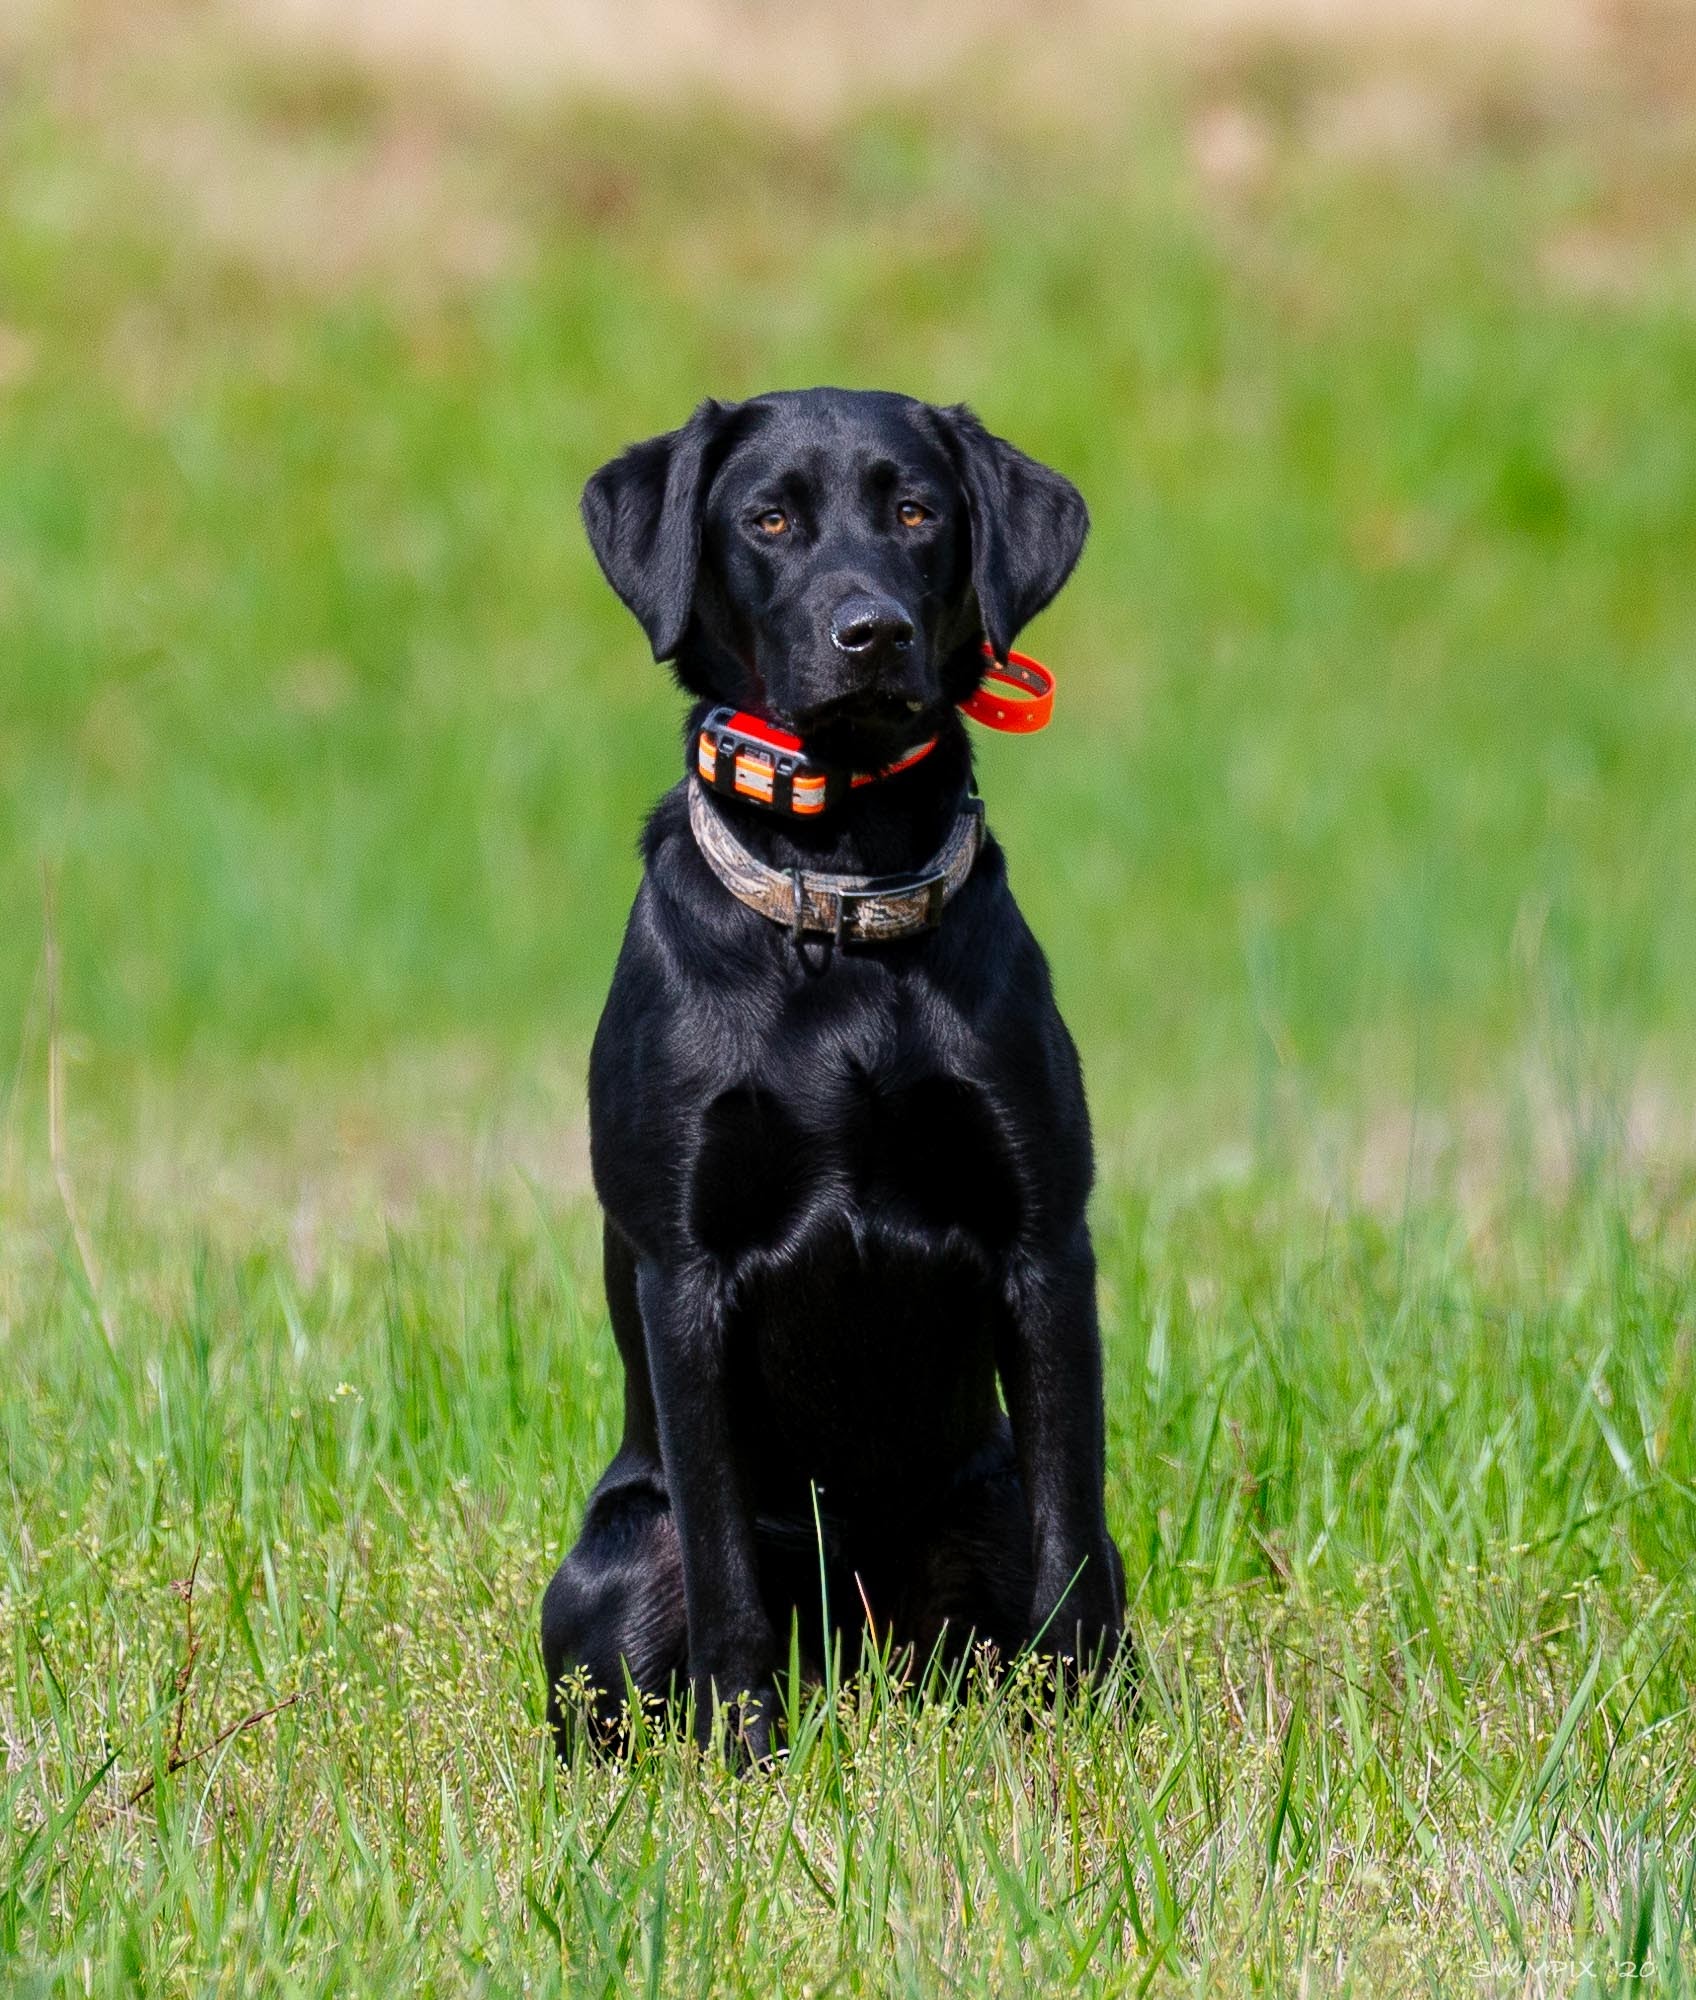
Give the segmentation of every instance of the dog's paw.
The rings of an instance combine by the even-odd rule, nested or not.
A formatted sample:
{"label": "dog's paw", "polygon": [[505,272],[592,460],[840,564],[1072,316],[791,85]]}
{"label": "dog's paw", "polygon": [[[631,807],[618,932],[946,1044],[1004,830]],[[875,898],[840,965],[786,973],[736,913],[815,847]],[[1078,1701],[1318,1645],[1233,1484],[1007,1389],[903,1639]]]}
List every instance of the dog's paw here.
{"label": "dog's paw", "polygon": [[1026,1684],[1037,1708],[1070,1707],[1087,1689],[1093,1702],[1106,1696],[1116,1708],[1121,1693],[1134,1713],[1138,1705],[1136,1652],[1129,1632],[1116,1625],[1085,1626],[1079,1623],[1060,1636],[1051,1631],[1029,1649],[1022,1664]]}
{"label": "dog's paw", "polygon": [[1075,1687],[1082,1681],[1097,1681],[1111,1672],[1129,1650],[1130,1642],[1125,1626],[1121,1566],[1111,1545],[1078,1568],[1061,1590],[1042,1593],[1033,1608],[1033,1624],[1036,1634],[1029,1651],[1050,1666],[1055,1678]]}
{"label": "dog's paw", "polygon": [[[695,1689],[695,1741],[705,1751],[716,1750],[733,1769],[744,1771],[769,1767],[777,1760],[780,1707],[776,1686],[769,1676],[745,1676],[740,1686],[735,1678],[716,1679]],[[727,1684],[738,1689],[728,1700],[721,1691]]]}

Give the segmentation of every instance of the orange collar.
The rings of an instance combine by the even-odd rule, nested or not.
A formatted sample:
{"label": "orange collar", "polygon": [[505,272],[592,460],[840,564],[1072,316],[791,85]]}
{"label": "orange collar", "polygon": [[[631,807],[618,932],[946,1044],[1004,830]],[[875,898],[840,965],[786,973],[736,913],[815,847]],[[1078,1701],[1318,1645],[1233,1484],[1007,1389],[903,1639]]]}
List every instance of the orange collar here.
{"label": "orange collar", "polygon": [[[853,773],[808,756],[801,739],[750,713],[723,705],[710,711],[698,734],[693,767],[710,789],[805,818],[821,814],[853,790],[893,776],[919,763],[937,746],[935,737],[877,771]],[[999,663],[985,644],[983,650],[990,662],[981,687],[959,706],[961,713],[989,728],[1008,733],[1032,734],[1047,726],[1053,711],[1055,675],[1038,661],[1013,651]],[[1011,699],[990,689],[989,682],[1018,691],[1023,698]]]}
{"label": "orange collar", "polygon": [[[986,683],[960,705],[961,712],[977,722],[1000,732],[1032,734],[1046,727],[1052,717],[1056,679],[1051,670],[1033,658],[1010,650],[1005,663],[996,661],[987,643],[982,650],[990,662],[984,677]],[[1025,698],[1015,702],[990,691],[989,682],[1021,690]]]}

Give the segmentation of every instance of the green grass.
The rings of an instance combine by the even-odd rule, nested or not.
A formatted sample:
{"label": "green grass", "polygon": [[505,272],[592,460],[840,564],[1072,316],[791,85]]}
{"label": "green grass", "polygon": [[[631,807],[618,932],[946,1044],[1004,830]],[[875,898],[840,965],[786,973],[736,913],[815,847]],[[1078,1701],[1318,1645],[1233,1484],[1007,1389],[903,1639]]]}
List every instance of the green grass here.
{"label": "green grass", "polygon": [[[626,439],[679,420],[700,395],[833,378],[963,398],[1084,486],[1097,527],[1078,579],[1031,637],[1062,675],[1053,738],[982,746],[985,792],[1114,1112],[1144,1105],[1150,1074],[1177,1095],[1275,1058],[1325,1097],[1370,1080],[1406,1097],[1416,1033],[1435,1080],[1488,1087],[1557,1003],[1637,1049],[1684,1033],[1695,983],[1695,605],[1696,321],[1658,262],[1626,300],[1574,294],[1549,275],[1552,253],[1622,205],[1683,200],[1685,155],[1617,163],[1603,150],[1501,148],[1460,129],[1452,162],[1336,169],[1292,140],[1258,192],[1229,197],[1198,186],[1170,111],[1079,142],[1039,174],[1040,140],[887,115],[825,141],[568,119],[457,140],[426,123],[421,157],[468,146],[523,213],[526,250],[485,281],[402,285],[379,271],[318,286],[263,262],[270,214],[256,194],[244,247],[217,254],[187,232],[188,198],[137,198],[132,168],[21,92],[6,128],[0,294],[34,361],[0,399],[0,552],[9,639],[0,703],[0,1031],[21,1006],[39,933],[41,859],[61,869],[68,1016],[108,1070],[238,1066],[257,1053],[349,1061],[404,1040],[585,1041],[634,879],[638,815],[677,769],[678,701],[593,566],[574,517],[581,479]],[[254,95],[265,145],[339,163],[351,205],[386,141]]]}
{"label": "green grass", "polygon": [[[1120,1189],[1104,1231],[1113,1517],[1129,1561],[1143,1674],[1138,1710],[1122,1688],[1056,1717],[1023,1698],[925,1705],[872,1689],[806,1698],[784,1775],[735,1779],[667,1741],[619,1767],[582,1759],[552,1776],[532,1633],[539,1587],[613,1438],[619,1408],[584,1214],[444,1215],[303,1275],[277,1247],[224,1256],[113,1234],[115,1362],[61,1258],[27,1271],[5,1407],[8,1822],[0,1937],[21,1991],[870,1993],[1203,1992],[1688,1992],[1696,1876],[1695,1404],[1687,1253],[1605,1203],[1524,1219],[1500,1256],[1471,1250],[1442,1222],[1316,1224],[1264,1190],[1161,1207]],[[298,1692],[299,1700],[171,1776],[167,1758]],[[192,1674],[187,1611],[171,1582],[195,1574]]]}
{"label": "green grass", "polygon": [[[203,47],[128,70],[95,62],[77,92],[17,65],[0,122],[0,1028],[0,1494],[0,1982],[23,1993],[1688,1993],[1696,1979],[1696,1309],[1691,1282],[1696,1002],[1696,380],[1691,129],[1670,97],[1622,109],[1609,79],[1564,108],[1433,78],[1443,137],[1425,153],[1351,156],[1322,141],[1339,75],[1286,58],[1165,85],[1067,131],[961,109],[870,111],[840,131],[764,137],[721,115],[488,106]],[[1030,637],[1062,677],[1051,735],[982,745],[983,789],[1085,1055],[1105,1170],[1095,1210],[1108,1356],[1112,1523],[1127,1556],[1143,1679],[1052,1714],[1026,1696],[920,1703],[874,1685],[800,1697],[784,1774],[738,1781],[664,1740],[622,1765],[550,1766],[534,1637],[539,1594],[613,1441],[618,1398],[582,1174],[580,1068],[632,887],[640,813],[676,770],[678,702],[593,569],[573,516],[580,479],[626,439],[679,420],[697,397],[820,379],[959,397],[1080,481],[1098,524],[1079,579]],[[92,1253],[85,1262],[47,1155],[44,875],[54,883],[68,1188]],[[1238,182],[1196,166],[1203,101],[1259,119],[1266,157]]]}

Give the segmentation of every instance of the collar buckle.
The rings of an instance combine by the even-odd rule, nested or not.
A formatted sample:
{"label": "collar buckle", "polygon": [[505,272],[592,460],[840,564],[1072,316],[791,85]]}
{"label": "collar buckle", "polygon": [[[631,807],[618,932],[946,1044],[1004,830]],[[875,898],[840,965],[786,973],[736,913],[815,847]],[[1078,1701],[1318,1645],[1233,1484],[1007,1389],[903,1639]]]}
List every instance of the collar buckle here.
{"label": "collar buckle", "polygon": [[[790,870],[795,915],[789,928],[797,943],[803,928],[830,934],[836,944],[857,942],[869,932],[866,916],[896,914],[905,933],[936,929],[951,891],[951,870],[945,865],[938,865],[920,873],[870,881],[862,885],[839,884],[819,875],[808,876],[798,868]],[[808,893],[815,903],[824,902],[829,913],[828,922],[806,925]]]}
{"label": "collar buckle", "polygon": [[883,943],[937,929],[947,904],[969,878],[984,840],[982,801],[973,794],[965,800],[943,847],[924,870],[875,878],[769,867],[747,851],[716,812],[705,785],[691,781],[687,788],[688,817],[695,844],[711,870],[736,899],[783,927],[797,946],[808,932],[829,935],[837,945]]}

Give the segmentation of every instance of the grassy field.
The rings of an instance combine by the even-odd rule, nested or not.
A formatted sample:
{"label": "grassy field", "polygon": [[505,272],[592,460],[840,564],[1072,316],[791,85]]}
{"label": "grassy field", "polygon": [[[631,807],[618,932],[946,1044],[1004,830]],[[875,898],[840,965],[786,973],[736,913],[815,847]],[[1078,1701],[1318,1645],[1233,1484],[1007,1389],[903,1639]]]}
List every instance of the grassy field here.
{"label": "grassy field", "polygon": [[[1064,117],[977,94],[774,134],[730,113],[489,102],[452,86],[261,56],[188,23],[129,47],[102,16],[75,66],[11,58],[0,124],[0,1436],[1,1983],[21,1993],[1683,1994],[1696,1985],[1696,783],[1696,118],[1646,9],[1626,43],[1565,86],[1252,45]],[[1078,580],[1029,641],[1062,675],[1051,735],[982,745],[983,790],[1083,1050],[1099,1129],[1112,1521],[1127,1556],[1143,1678],[1054,1715],[1024,1696],[922,1703],[875,1684],[799,1696],[786,1772],[741,1782],[658,1740],[625,1765],[551,1768],[533,1630],[541,1589],[613,1440],[618,1392],[583,1164],[581,1067],[635,876],[639,816],[678,766],[678,703],[595,572],[574,520],[580,480],[626,439],[677,421],[698,397],[822,379],[961,398],[1085,488],[1098,526]]]}

